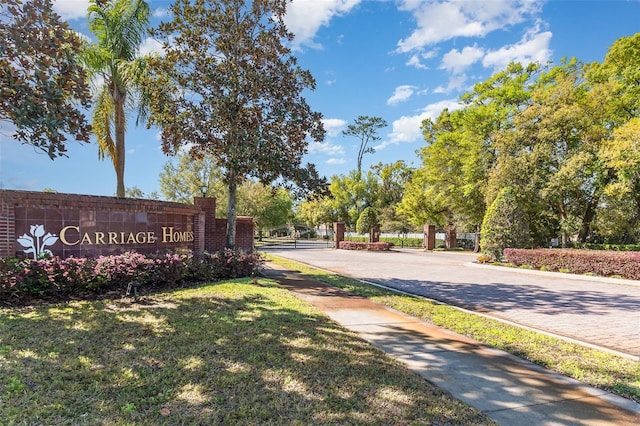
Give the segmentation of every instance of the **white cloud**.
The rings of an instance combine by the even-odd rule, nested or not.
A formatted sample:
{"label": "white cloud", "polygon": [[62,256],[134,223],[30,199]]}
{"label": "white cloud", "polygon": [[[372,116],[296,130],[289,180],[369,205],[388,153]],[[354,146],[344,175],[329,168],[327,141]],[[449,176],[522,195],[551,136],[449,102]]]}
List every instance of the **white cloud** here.
{"label": "white cloud", "polygon": [[413,116],[403,116],[396,120],[392,124],[392,131],[389,136],[389,142],[382,147],[403,142],[413,142],[419,139],[422,135],[420,127],[423,120],[427,118],[435,120],[442,111],[447,108],[451,111],[461,108],[461,104],[455,99],[441,101],[427,106],[418,114]]}
{"label": "white cloud", "polygon": [[399,103],[403,102],[407,100],[414,94],[417,87],[409,85],[402,85],[395,88],[394,94],[386,101],[387,105],[395,105]]}
{"label": "white cloud", "polygon": [[529,17],[538,15],[545,0],[484,1],[470,0],[451,0],[447,1],[431,0],[427,1],[405,0],[398,8],[413,13],[417,23],[417,28],[405,39],[398,41],[398,52],[410,52],[457,37],[483,37],[495,30],[508,27],[522,22]]}
{"label": "white cloud", "polygon": [[460,90],[465,89],[465,84],[468,78],[466,74],[459,74],[450,76],[449,80],[446,86],[441,85],[437,87],[433,90],[433,93],[440,94],[445,94]]}
{"label": "white cloud", "polygon": [[87,11],[89,4],[89,0],[54,0],[53,5],[53,10],[61,16],[63,20],[72,20],[87,17]]}
{"label": "white cloud", "polygon": [[327,26],[332,18],[336,16],[342,16],[359,4],[361,0],[294,0],[287,6],[287,13],[284,20],[288,30],[295,34],[295,38],[293,42],[294,48],[298,48],[303,45],[317,48],[321,48],[313,40],[320,27]]}
{"label": "white cloud", "polygon": [[165,18],[170,16],[171,14],[170,9],[160,7],[153,10],[152,15],[155,18]]}
{"label": "white cloud", "polygon": [[333,137],[339,135],[342,130],[347,124],[345,120],[334,118],[330,118],[326,119],[322,119],[323,126],[328,136]]}
{"label": "white cloud", "polygon": [[384,139],[380,144],[379,144],[375,146],[371,147],[377,152],[384,149],[389,146],[397,144]]}
{"label": "white cloud", "polygon": [[334,165],[341,165],[346,163],[346,159],[342,158],[331,158],[325,162],[327,163],[325,164]]}
{"label": "white cloud", "polygon": [[485,67],[491,67],[495,70],[504,69],[511,62],[519,62],[525,64],[536,62],[545,63],[551,59],[552,52],[549,47],[552,36],[552,32],[537,32],[537,27],[534,30],[529,32],[517,43],[505,46],[497,50],[487,53],[482,62]]}
{"label": "white cloud", "polygon": [[313,154],[318,153],[333,156],[337,156],[344,155],[345,152],[343,147],[340,145],[334,144],[330,142],[311,142],[308,147],[308,153]]}
{"label": "white cloud", "polygon": [[460,51],[454,48],[443,56],[440,68],[445,69],[449,72],[455,74],[459,74],[483,57],[484,53],[484,50],[475,46],[466,46]]}
{"label": "white cloud", "polygon": [[410,57],[410,58],[406,63],[407,66],[411,66],[420,69],[429,69],[429,67],[423,64],[422,63],[420,59],[419,55],[415,54]]}
{"label": "white cloud", "polygon": [[141,43],[138,50],[140,55],[145,55],[151,53],[156,53],[163,54],[164,51],[162,43],[152,38],[148,37]]}
{"label": "white cloud", "polygon": [[449,78],[449,80],[448,84],[446,88],[447,93],[457,90],[461,90],[465,88],[465,84],[467,80],[467,75],[465,74],[457,74],[459,75],[454,75]]}
{"label": "white cloud", "polygon": [[424,59],[430,59],[436,57],[438,54],[439,49],[435,48],[437,49],[433,49],[426,52],[421,53],[420,56]]}
{"label": "white cloud", "polygon": [[407,66],[412,66],[419,69],[429,69],[429,67],[423,64],[422,61],[423,59],[426,60],[436,57],[439,49],[434,49],[429,51],[421,53],[414,53],[406,63]]}
{"label": "white cloud", "polygon": [[[328,164],[343,164],[346,162],[345,157],[345,150],[343,146],[329,141],[325,141],[323,142],[311,142],[308,146],[308,150],[309,154],[321,154],[330,157],[325,163]],[[327,136],[331,138],[340,135],[341,131],[348,124],[345,120],[334,118],[322,119],[323,125],[327,133]]]}

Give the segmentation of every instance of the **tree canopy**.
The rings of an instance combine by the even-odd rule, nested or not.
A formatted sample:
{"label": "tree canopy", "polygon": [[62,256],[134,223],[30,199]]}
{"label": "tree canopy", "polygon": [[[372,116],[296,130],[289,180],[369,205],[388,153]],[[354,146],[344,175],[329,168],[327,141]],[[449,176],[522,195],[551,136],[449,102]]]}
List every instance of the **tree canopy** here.
{"label": "tree canopy", "polygon": [[285,27],[283,20],[288,2],[284,0],[257,0],[249,3],[243,0],[197,1],[178,0],[171,7],[172,21],[161,23],[152,34],[164,42],[165,55],[150,60],[151,114],[149,125],[160,125],[163,148],[166,153],[173,153],[187,145],[195,159],[210,153],[222,171],[229,197],[227,217],[228,221],[226,245],[231,248],[235,246],[236,199],[238,186],[249,177],[254,177],[265,183],[289,181],[309,191],[324,183],[312,165],[302,166],[302,156],[307,152],[308,140],[322,141],[325,133],[319,113],[312,111],[302,94],[304,90],[315,88],[315,81],[309,71],[302,69],[286,44],[293,36]]}
{"label": "tree canopy", "polygon": [[[631,242],[640,239],[640,177],[638,155],[638,131],[640,80],[640,34],[616,40],[603,63],[584,64],[575,59],[564,59],[560,65],[552,66],[511,64],[461,97],[460,108],[454,111],[445,110],[434,120],[427,119],[422,123],[426,145],[421,151],[422,167],[414,173],[405,190],[405,196],[397,208],[417,225],[427,222],[443,225],[454,222],[469,230],[487,220],[488,208],[507,187],[518,202],[518,213],[527,226],[516,228],[526,234],[509,240],[516,244],[547,246],[551,239],[561,237],[564,245],[574,242]],[[488,242],[491,237],[483,230]]]}
{"label": "tree canopy", "polygon": [[[194,198],[203,196],[216,198],[216,214],[219,218],[227,212],[227,189],[222,179],[222,171],[217,167],[215,159],[210,155],[204,155],[202,159],[195,160],[187,153],[180,152],[176,156],[165,163],[159,177],[161,192],[167,200],[191,204]],[[293,199],[287,190],[283,188],[272,188],[252,179],[247,179],[238,187],[237,202],[237,215],[252,216],[257,228],[262,229],[286,224],[293,215]]]}
{"label": "tree canopy", "polygon": [[79,57],[82,45],[81,40],[53,10],[51,0],[3,0],[0,4],[0,120],[11,122],[15,128],[13,134],[14,139],[46,152],[51,159],[66,155],[66,143],[69,136],[77,141],[90,142],[90,128],[82,111],[90,107],[90,95],[87,77]]}

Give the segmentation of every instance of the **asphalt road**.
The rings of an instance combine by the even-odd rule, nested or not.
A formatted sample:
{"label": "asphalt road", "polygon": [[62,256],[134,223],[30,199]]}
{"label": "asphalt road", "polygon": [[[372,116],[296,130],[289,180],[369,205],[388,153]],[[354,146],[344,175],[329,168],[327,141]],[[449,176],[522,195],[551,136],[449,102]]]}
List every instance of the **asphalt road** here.
{"label": "asphalt road", "polygon": [[640,357],[640,281],[618,280],[545,272],[529,271],[474,264],[476,255],[468,253],[438,252],[427,252],[420,250],[400,249],[388,252],[349,251],[321,247],[317,248],[293,249],[286,246],[260,248],[267,252],[351,277],[382,285],[468,309],[528,327],[582,342],[636,358]]}

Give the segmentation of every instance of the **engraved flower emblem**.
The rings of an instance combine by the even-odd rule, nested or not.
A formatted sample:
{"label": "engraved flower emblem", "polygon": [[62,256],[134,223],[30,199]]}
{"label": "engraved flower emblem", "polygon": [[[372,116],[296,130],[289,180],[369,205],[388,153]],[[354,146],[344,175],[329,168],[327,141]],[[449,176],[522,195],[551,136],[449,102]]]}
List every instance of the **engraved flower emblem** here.
{"label": "engraved flower emblem", "polygon": [[33,259],[36,259],[45,255],[52,255],[53,253],[45,247],[54,245],[58,240],[58,236],[50,233],[46,232],[43,225],[30,225],[30,235],[24,234],[17,238],[17,242],[25,248],[24,253],[29,254],[33,254]]}

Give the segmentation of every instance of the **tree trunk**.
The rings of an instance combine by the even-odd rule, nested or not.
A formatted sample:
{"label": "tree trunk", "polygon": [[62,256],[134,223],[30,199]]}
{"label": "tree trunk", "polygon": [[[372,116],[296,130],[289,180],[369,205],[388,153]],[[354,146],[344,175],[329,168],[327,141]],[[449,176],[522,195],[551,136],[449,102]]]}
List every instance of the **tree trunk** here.
{"label": "tree trunk", "polygon": [[479,223],[476,224],[476,229],[474,241],[474,251],[475,253],[479,253],[480,251],[480,238],[481,224]]}
{"label": "tree trunk", "polygon": [[640,220],[640,191],[636,190],[640,188],[640,183],[635,184],[635,195],[634,199],[636,207],[635,212],[630,219],[626,229],[625,233],[621,242],[624,244],[632,244],[635,240],[635,231],[637,224]]}
{"label": "tree trunk", "polygon": [[124,109],[125,95],[120,93],[116,90],[114,94],[113,93],[114,99],[115,115],[114,119],[115,131],[115,143],[116,141],[115,152],[116,158],[114,162],[117,182],[116,195],[118,197],[125,197],[124,173],[125,167],[125,130],[126,126]]}
{"label": "tree trunk", "polygon": [[235,249],[236,237],[236,223],[237,215],[236,211],[237,197],[237,184],[231,179],[228,184],[228,203],[227,218],[226,241],[226,248],[231,249]]}
{"label": "tree trunk", "polygon": [[587,205],[585,213],[583,218],[581,227],[580,231],[578,235],[578,241],[582,243],[587,242],[587,238],[591,232],[591,225],[595,217],[598,198],[592,196],[591,202]]}
{"label": "tree trunk", "polygon": [[558,207],[560,216],[561,234],[561,245],[562,249],[567,248],[569,240],[569,236],[567,228],[567,214],[564,205],[560,204]]}
{"label": "tree trunk", "polygon": [[457,241],[456,230],[455,226],[453,223],[449,223],[445,228],[445,248],[448,249],[455,249],[457,245]]}

